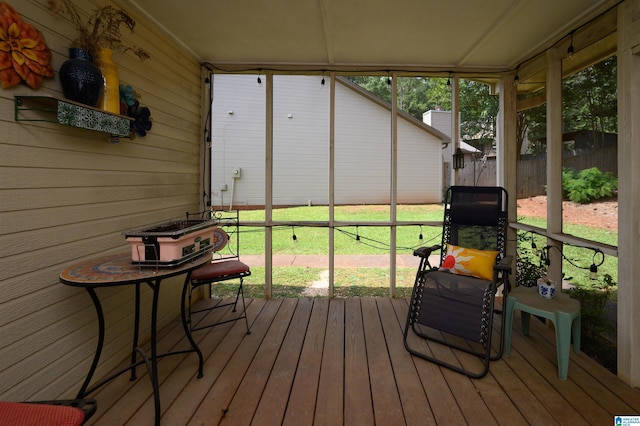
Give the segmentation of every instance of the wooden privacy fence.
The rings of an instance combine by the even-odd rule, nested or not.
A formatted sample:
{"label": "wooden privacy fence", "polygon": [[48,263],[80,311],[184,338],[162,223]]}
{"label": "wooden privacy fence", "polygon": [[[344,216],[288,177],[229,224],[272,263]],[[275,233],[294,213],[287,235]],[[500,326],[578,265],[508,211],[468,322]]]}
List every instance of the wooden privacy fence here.
{"label": "wooden privacy fence", "polygon": [[[519,160],[517,164],[517,198],[526,198],[545,194],[546,180],[546,155],[528,155]],[[565,151],[563,162],[563,167],[580,171],[587,168],[596,167],[603,172],[609,172],[617,177],[617,147],[609,147],[601,149],[593,150],[577,154],[571,151]],[[464,168],[459,170],[459,181],[461,185],[482,186],[496,186],[496,163],[495,158],[488,158],[484,160],[480,159],[466,163]]]}

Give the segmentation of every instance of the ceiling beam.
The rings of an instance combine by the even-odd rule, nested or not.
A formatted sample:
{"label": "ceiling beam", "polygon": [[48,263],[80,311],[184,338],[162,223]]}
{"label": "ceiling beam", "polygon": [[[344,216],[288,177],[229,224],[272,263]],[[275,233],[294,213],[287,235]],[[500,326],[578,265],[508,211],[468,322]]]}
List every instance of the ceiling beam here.
{"label": "ceiling beam", "polygon": [[525,98],[521,98],[517,99],[516,104],[516,108],[517,112],[525,111],[526,110],[537,107],[546,103],[546,92],[542,91],[534,96],[530,96]]}
{"label": "ceiling beam", "polygon": [[[572,43],[575,51],[571,59],[564,57],[562,73],[564,77],[574,74],[615,54],[617,50],[617,12],[615,8],[573,31],[573,35],[569,34],[552,46],[560,52],[568,52],[569,47]],[[518,94],[533,93],[544,89],[546,82],[546,59],[544,54],[539,54],[518,66],[518,75],[519,79]]]}
{"label": "ceiling beam", "polygon": [[334,64],[333,46],[330,39],[329,34],[331,34],[331,27],[330,16],[327,10],[327,2],[330,0],[318,0],[321,14],[323,37],[324,43],[326,50],[327,64]]}

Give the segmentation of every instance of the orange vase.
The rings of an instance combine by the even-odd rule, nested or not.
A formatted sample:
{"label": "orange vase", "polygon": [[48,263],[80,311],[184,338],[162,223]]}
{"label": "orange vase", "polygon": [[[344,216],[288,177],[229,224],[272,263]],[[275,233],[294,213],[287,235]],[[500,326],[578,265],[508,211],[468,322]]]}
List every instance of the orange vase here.
{"label": "orange vase", "polygon": [[120,114],[119,78],[118,77],[117,67],[112,58],[112,50],[107,48],[99,48],[97,54],[97,64],[103,76],[104,82],[104,88],[101,100],[98,106],[109,113]]}

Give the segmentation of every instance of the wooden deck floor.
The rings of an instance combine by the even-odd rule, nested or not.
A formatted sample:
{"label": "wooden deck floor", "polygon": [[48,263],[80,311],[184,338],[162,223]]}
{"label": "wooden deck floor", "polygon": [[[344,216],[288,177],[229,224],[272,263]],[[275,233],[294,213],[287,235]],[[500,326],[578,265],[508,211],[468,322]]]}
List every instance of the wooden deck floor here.
{"label": "wooden deck floor", "polygon": [[[204,378],[196,379],[197,357],[194,353],[163,358],[159,363],[163,425],[308,425],[312,424],[347,425],[423,425],[434,424],[575,425],[580,424],[611,425],[615,415],[640,414],[640,392],[629,387],[584,354],[571,354],[568,381],[558,380],[553,329],[533,320],[531,335],[526,338],[514,329],[511,355],[492,363],[488,376],[475,380],[412,356],[403,348],[402,335],[408,300],[385,298],[318,299],[251,299],[247,308],[253,332],[248,335],[242,321],[194,332],[205,357]],[[145,373],[132,383],[125,373],[91,395],[98,400],[98,411],[88,424],[107,425],[153,425],[153,402],[150,383]],[[177,322],[161,332],[160,349],[186,347],[181,325]],[[432,348],[446,356],[453,356],[447,349]],[[461,362],[478,362],[476,358],[460,357]],[[212,315],[229,314],[220,309]]]}

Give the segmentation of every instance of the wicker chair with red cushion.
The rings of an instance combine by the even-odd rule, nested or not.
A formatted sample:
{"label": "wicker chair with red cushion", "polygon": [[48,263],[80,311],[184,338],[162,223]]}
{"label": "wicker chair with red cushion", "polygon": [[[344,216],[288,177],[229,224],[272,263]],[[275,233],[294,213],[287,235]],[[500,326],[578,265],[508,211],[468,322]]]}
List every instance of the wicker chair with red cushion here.
{"label": "wicker chair with red cushion", "polygon": [[[211,217],[215,224],[212,245],[213,251],[212,262],[192,271],[190,278],[187,321],[192,331],[199,330],[234,321],[244,319],[247,329],[247,334],[250,334],[250,328],[246,312],[246,306],[244,296],[243,279],[251,274],[250,267],[239,259],[239,212],[235,211],[207,211],[203,213],[196,213],[202,217]],[[220,301],[216,305],[192,309],[192,295],[197,288],[205,286],[210,296],[212,284],[234,280],[239,280],[239,285],[234,299],[228,302]],[[241,302],[241,313],[230,318],[213,322],[206,319],[206,314],[210,311],[232,305],[232,312],[237,312],[238,302]],[[187,213],[187,219],[194,214]],[[193,318],[196,314],[200,314],[197,318]]]}

